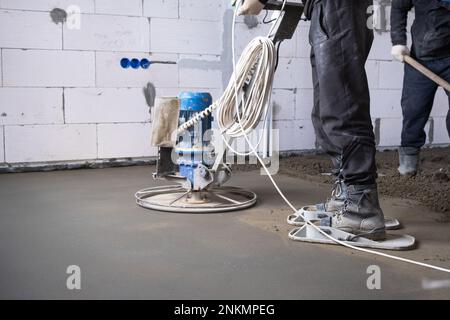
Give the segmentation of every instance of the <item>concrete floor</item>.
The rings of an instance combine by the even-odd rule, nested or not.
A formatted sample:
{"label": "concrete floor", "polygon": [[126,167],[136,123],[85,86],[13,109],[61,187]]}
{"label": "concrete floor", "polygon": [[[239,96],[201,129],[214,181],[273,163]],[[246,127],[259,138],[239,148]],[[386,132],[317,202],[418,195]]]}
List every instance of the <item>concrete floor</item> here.
{"label": "concrete floor", "polygon": [[[423,281],[450,280],[450,275],[356,252],[335,246],[314,245],[292,242],[287,239],[285,218],[290,212],[274,192],[267,179],[256,172],[235,174],[230,184],[250,188],[259,194],[260,200],[256,207],[242,212],[210,215],[188,215],[154,212],[135,206],[134,191],[156,184],[151,178],[152,167],[133,167],[112,169],[0,175],[0,298],[51,298],[76,299],[80,298],[191,299],[381,299],[450,298],[450,288],[430,290],[423,289]],[[429,212],[415,203],[404,200],[383,199],[383,207],[387,214],[400,218],[406,227],[403,231],[416,236],[420,241],[420,247],[414,251],[394,254],[450,268],[450,227],[442,215]],[[317,202],[326,196],[329,188],[299,180],[278,176],[277,180],[290,199],[299,206]],[[66,268],[70,265],[77,265],[81,267],[82,287],[81,291],[69,291],[66,287]],[[367,290],[367,267],[374,264],[380,266],[382,273],[382,290]]]}

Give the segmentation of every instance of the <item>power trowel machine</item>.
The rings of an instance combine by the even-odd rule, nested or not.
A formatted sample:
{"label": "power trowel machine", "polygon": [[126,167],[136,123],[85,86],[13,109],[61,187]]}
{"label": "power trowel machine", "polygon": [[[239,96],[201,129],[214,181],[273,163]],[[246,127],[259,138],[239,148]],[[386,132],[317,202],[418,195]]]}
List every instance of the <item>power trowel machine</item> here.
{"label": "power trowel machine", "polygon": [[[226,147],[219,148],[213,142],[212,125],[213,119],[211,106],[214,105],[210,93],[183,92],[177,98],[157,98],[153,112],[153,126],[152,145],[158,147],[159,153],[156,171],[153,176],[157,180],[165,180],[173,183],[173,185],[155,187],[142,190],[136,193],[136,200],[139,205],[146,208],[161,211],[187,213],[207,213],[233,211],[251,207],[257,202],[257,196],[254,192],[240,188],[223,186],[231,179],[231,167],[225,160]],[[297,227],[288,234],[291,240],[320,243],[338,243],[331,238],[355,246],[394,250],[406,250],[415,247],[415,238],[405,235],[390,236],[386,241],[373,241],[329,227],[316,227],[319,221],[334,214],[323,210],[316,206],[309,206],[288,217],[288,223]],[[264,8],[280,12],[269,36],[273,46],[284,40],[292,38],[302,17],[304,8],[303,4],[281,1],[269,1]],[[401,225],[396,219],[386,218],[386,229],[396,229]],[[251,74],[248,80],[249,85],[254,81]],[[242,89],[245,96],[245,84]],[[268,82],[274,82],[272,77]]]}
{"label": "power trowel machine", "polygon": [[181,125],[207,108],[212,104],[212,96],[208,93],[182,92],[178,98],[157,98],[154,111],[153,144],[159,147],[159,158],[157,162],[157,170],[153,175],[156,180],[164,180],[175,183],[175,185],[151,188],[140,191],[136,194],[137,203],[144,207],[161,211],[188,213],[207,213],[231,211],[248,208],[256,203],[257,197],[253,192],[238,188],[223,186],[231,177],[231,167],[222,161],[225,149],[217,150],[212,142],[213,135],[212,126],[213,116],[209,115],[193,126],[174,137],[172,132],[176,132],[178,125]]}
{"label": "power trowel machine", "polygon": [[[153,146],[159,147],[159,157],[154,178],[160,180],[164,180],[176,183],[175,185],[152,188],[139,191],[136,195],[137,203],[146,208],[163,211],[193,213],[202,213],[221,212],[239,210],[253,206],[257,200],[257,195],[251,191],[233,187],[223,186],[231,177],[231,165],[224,163],[226,148],[218,148],[212,144],[212,126],[213,116],[209,114],[193,126],[175,136],[177,128],[207,109],[212,103],[212,96],[208,93],[183,92],[176,98],[157,98],[153,115]],[[283,1],[269,1],[264,9],[285,12],[280,18],[272,33],[271,38],[274,44],[292,38],[302,17],[303,11],[303,5],[299,3],[293,3],[287,2],[283,7]]]}

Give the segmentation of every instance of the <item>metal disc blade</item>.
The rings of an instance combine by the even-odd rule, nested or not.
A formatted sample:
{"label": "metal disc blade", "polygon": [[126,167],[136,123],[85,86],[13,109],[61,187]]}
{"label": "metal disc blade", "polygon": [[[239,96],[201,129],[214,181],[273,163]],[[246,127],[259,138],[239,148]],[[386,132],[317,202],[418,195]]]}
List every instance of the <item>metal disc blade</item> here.
{"label": "metal disc blade", "polygon": [[238,188],[230,187],[226,187],[216,188],[199,192],[190,192],[177,184],[176,186],[165,186],[145,189],[137,192],[135,196],[138,205],[150,209],[167,212],[190,213],[214,213],[241,210],[253,206],[257,200],[256,194],[250,191]]}

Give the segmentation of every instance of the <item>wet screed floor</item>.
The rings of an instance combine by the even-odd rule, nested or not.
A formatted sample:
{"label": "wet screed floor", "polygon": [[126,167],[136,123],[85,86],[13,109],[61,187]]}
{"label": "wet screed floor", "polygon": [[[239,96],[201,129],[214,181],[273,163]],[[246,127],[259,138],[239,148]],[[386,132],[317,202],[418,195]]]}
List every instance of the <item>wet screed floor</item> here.
{"label": "wet screed floor", "polygon": [[[259,198],[257,205],[249,210],[231,213],[193,215],[156,212],[139,207],[135,204],[134,193],[138,190],[160,184],[152,180],[153,166],[0,175],[0,298],[57,298],[70,299],[93,298],[202,299],[278,299],[335,298],[339,299],[422,298],[450,298],[449,275],[357,252],[340,247],[292,242],[286,236],[290,229],[285,220],[291,212],[274,191],[269,181],[257,171],[234,173],[229,185],[247,188],[257,193]],[[383,197],[382,206],[387,215],[400,219],[405,228],[395,232],[412,234],[419,240],[418,250],[393,254],[444,267],[450,268],[450,235],[445,213],[437,213],[413,200]],[[323,201],[329,193],[329,185],[278,174],[275,178],[288,197],[298,207]],[[68,290],[68,266],[79,266],[81,290]],[[370,285],[372,271],[380,269],[380,289]]]}

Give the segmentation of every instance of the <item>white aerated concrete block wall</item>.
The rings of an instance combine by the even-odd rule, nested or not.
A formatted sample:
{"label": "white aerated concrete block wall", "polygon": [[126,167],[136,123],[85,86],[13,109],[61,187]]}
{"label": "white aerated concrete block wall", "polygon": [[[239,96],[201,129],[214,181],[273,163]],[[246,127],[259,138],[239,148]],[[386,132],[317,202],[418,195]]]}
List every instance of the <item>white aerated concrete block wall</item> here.
{"label": "white aerated concrete block wall", "polygon": [[[176,96],[182,90],[210,91],[215,99],[220,96],[232,73],[231,32],[233,13],[229,0],[0,0],[0,162],[13,165],[21,163],[153,157],[158,151],[150,146],[151,118],[144,88],[154,86],[158,95]],[[280,130],[280,145],[283,152],[316,149],[316,139],[310,118],[313,102],[313,95],[309,57],[308,24],[302,21],[294,38],[282,44],[273,93],[274,127]],[[403,66],[391,59],[389,32],[378,32],[367,66],[372,99],[372,116],[380,147],[393,147],[399,144],[402,116],[400,104],[403,72]],[[427,129],[429,144],[449,144],[445,121],[448,109],[448,99],[443,91],[439,90]],[[238,18],[236,28],[236,50],[238,55],[253,37],[267,34],[270,26],[262,24],[263,14],[258,17]],[[153,65],[147,70],[124,69],[119,65],[123,57],[165,62]]]}
{"label": "white aerated concrete block wall", "polygon": [[0,126],[0,161],[4,162],[5,161],[5,157],[4,150],[5,152],[4,143],[4,126]]}
{"label": "white aerated concrete block wall", "polygon": [[96,124],[79,124],[73,125],[61,124],[59,125],[40,125],[18,126],[5,126],[5,149],[6,161],[13,163],[33,162],[73,160],[93,159],[97,158]]}

